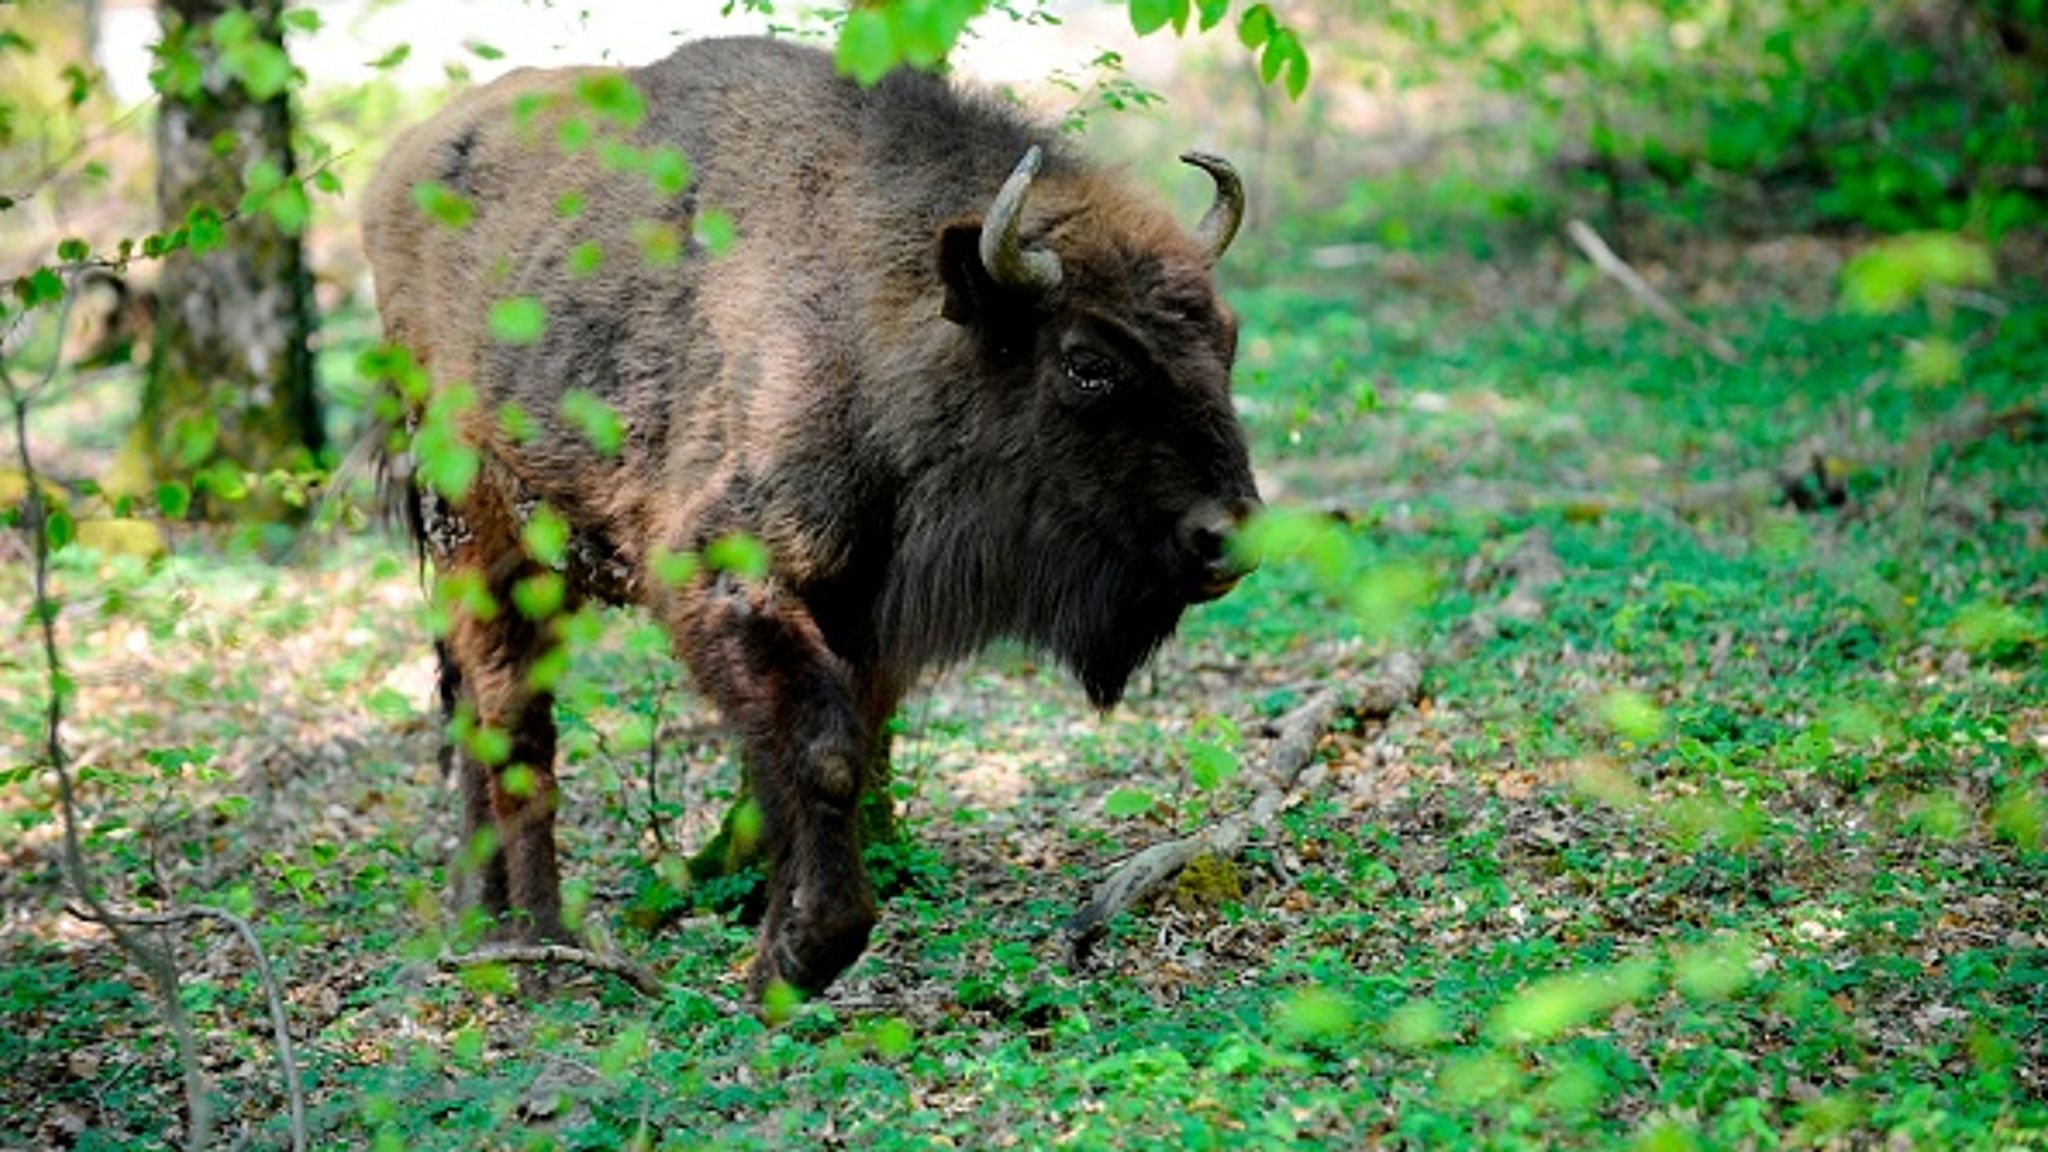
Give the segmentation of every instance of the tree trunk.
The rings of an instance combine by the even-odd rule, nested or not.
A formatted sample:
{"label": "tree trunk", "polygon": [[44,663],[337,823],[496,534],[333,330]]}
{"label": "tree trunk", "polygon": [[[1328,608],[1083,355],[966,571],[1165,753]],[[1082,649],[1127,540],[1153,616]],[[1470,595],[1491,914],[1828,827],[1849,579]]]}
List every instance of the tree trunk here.
{"label": "tree trunk", "polygon": [[[198,243],[165,259],[158,285],[159,317],[139,430],[148,463],[158,480],[201,476],[195,506],[218,515],[241,473],[309,467],[324,442],[314,387],[309,339],[313,325],[311,281],[300,236],[269,212],[256,209],[221,226],[217,244]],[[167,64],[157,127],[158,201],[166,233],[186,225],[194,209],[210,209],[224,218],[238,208],[256,171],[295,180],[289,85],[258,96],[228,63],[220,40],[245,53],[252,42],[282,55],[282,0],[161,0],[166,58],[188,63],[185,84]],[[233,10],[253,16],[254,30],[215,37],[215,20]],[[248,514],[275,511],[271,501],[255,500]]]}

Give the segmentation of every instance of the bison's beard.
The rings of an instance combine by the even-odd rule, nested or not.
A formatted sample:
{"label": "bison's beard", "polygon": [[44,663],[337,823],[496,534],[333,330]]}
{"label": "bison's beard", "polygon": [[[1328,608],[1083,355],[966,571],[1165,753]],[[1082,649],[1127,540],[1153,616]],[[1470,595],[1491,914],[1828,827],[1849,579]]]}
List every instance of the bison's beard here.
{"label": "bison's beard", "polygon": [[1121,700],[1131,676],[1172,635],[1186,604],[1163,559],[1127,538],[1095,540],[1073,534],[1046,533],[1047,543],[1014,544],[980,522],[964,518],[931,526],[901,547],[883,589],[876,631],[882,661],[906,682],[920,669],[961,659],[997,638],[1017,639],[1049,653],[1078,677],[1093,704],[1106,710]]}
{"label": "bison's beard", "polygon": [[1128,566],[1117,564],[1096,569],[1061,601],[1049,635],[1042,637],[1058,658],[1079,678],[1093,706],[1107,711],[1122,699],[1130,678],[1174,632],[1186,604],[1162,580],[1148,580]]}

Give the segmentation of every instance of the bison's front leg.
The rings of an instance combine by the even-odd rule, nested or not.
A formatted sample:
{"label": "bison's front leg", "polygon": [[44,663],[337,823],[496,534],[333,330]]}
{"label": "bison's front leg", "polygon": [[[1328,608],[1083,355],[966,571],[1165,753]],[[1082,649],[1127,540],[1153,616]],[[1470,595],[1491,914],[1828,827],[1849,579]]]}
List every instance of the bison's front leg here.
{"label": "bison's front leg", "polygon": [[741,736],[753,795],[761,810],[770,863],[769,900],[749,984],[755,996],[777,979],[808,993],[822,990],[863,952],[876,919],[875,898],[861,861],[854,813],[864,782],[869,740],[858,711],[851,671],[827,646],[803,604],[771,581],[744,583],[728,574],[702,579],[663,608],[685,660]]}

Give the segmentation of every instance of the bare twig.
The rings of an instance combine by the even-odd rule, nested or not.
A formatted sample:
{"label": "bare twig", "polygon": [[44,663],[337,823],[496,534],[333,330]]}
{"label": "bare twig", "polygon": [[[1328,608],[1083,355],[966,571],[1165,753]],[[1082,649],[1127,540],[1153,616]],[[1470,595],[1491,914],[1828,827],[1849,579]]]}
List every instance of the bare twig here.
{"label": "bare twig", "polygon": [[455,970],[494,964],[567,965],[616,976],[646,998],[658,999],[664,994],[665,986],[652,972],[621,957],[601,954],[583,948],[557,944],[505,944],[491,946],[471,952],[444,956],[438,962],[443,969]]}
{"label": "bare twig", "polygon": [[1574,219],[1567,223],[1567,234],[1599,270],[1622,285],[1629,293],[1662,320],[1702,345],[1717,359],[1729,365],[1740,365],[1743,359],[1731,344],[1687,317],[1651,286],[1610,248],[1597,232],[1583,221]]}
{"label": "bare twig", "polygon": [[[18,385],[4,357],[0,355],[0,382],[12,410],[16,453],[27,488],[24,512],[33,558],[33,608],[40,630],[47,677],[48,699],[45,721],[45,754],[57,778],[61,814],[64,874],[78,899],[102,918],[116,942],[149,976],[180,1056],[188,1113],[187,1146],[201,1149],[211,1138],[211,1119],[204,1076],[196,1055],[196,1044],[178,992],[178,975],[171,955],[145,942],[108,911],[93,889],[79,840],[77,802],[61,736],[64,682],[55,634],[56,605],[49,591],[49,507],[28,441],[26,424],[30,400],[52,381],[60,365],[61,355],[53,355],[40,380],[27,389]],[[67,321],[74,296],[67,291],[58,308],[59,328]]]}
{"label": "bare twig", "polygon": [[110,918],[135,926],[162,926],[209,920],[225,925],[237,934],[253,956],[259,981],[263,988],[272,1022],[274,1043],[287,1093],[294,1150],[303,1150],[307,1145],[304,1096],[289,1029],[289,1019],[282,992],[253,926],[245,919],[223,909],[207,905],[195,905],[157,913],[129,911],[113,914],[91,908],[72,906],[67,909],[73,917],[111,927]]}
{"label": "bare twig", "polygon": [[[148,974],[180,1057],[187,1108],[186,1147],[197,1150],[210,1145],[213,1133],[206,1078],[198,1060],[196,1041],[179,993],[180,978],[171,952],[147,942],[132,928],[210,917],[233,925],[256,957],[259,974],[269,997],[278,1046],[277,1052],[291,1102],[293,1149],[303,1152],[307,1145],[303,1101],[282,1000],[260,941],[247,923],[219,909],[199,908],[160,914],[137,914],[113,911],[96,894],[80,842],[77,798],[62,737],[65,679],[55,633],[57,607],[49,588],[49,505],[27,436],[27,414],[32,398],[50,385],[61,365],[61,352],[54,354],[36,384],[25,389],[17,383],[4,357],[0,355],[0,384],[12,411],[15,449],[27,489],[24,511],[33,557],[33,609],[40,630],[49,696],[45,719],[44,752],[57,779],[62,823],[63,873],[78,902],[72,914],[104,926],[122,951]],[[56,314],[60,331],[66,322],[77,293],[69,284]]]}
{"label": "bare twig", "polygon": [[669,694],[673,681],[664,676],[655,702],[650,722],[650,738],[646,760],[646,778],[648,793],[648,820],[658,851],[665,857],[670,850],[664,830],[665,820],[662,814],[658,780],[658,765],[661,747],[661,726]]}
{"label": "bare twig", "polygon": [[1107,932],[1110,920],[1174,877],[1194,859],[1207,855],[1230,857],[1242,848],[1252,830],[1269,827],[1305,768],[1312,762],[1316,746],[1340,714],[1382,719],[1414,700],[1420,692],[1422,660],[1412,652],[1396,652],[1383,660],[1373,674],[1358,681],[1325,688],[1274,724],[1276,738],[1267,759],[1267,780],[1247,809],[1181,838],[1154,845],[1131,857],[1096,887],[1089,901],[1064,926],[1071,961],[1081,963]]}
{"label": "bare twig", "polygon": [[[153,257],[147,253],[135,252],[123,257],[87,256],[81,259],[44,266],[61,276],[70,277],[81,271],[98,270],[120,273],[135,262],[163,258],[181,249],[168,248]],[[352,149],[332,154],[305,174],[293,178],[302,188],[335,164],[352,154]],[[31,308],[23,310],[9,319],[5,328],[0,330],[0,347],[12,340],[17,330],[35,310]],[[223,228],[243,218],[239,206],[220,214],[219,223]],[[67,293],[65,308],[68,313],[70,293]],[[29,272],[23,272],[17,279],[27,276]]]}
{"label": "bare twig", "polygon": [[81,139],[61,157],[50,161],[18,190],[4,193],[5,198],[19,204],[26,202],[39,194],[80,156],[110,138],[142,113],[158,103],[157,95],[153,94],[123,112],[96,131]]}

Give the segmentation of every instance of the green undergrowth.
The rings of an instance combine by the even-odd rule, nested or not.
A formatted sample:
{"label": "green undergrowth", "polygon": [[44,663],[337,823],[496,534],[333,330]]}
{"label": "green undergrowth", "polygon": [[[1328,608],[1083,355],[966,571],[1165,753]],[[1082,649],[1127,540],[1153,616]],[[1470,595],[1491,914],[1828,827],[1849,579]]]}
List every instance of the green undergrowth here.
{"label": "green undergrowth", "polygon": [[[428,675],[412,564],[372,539],[260,558],[194,536],[155,564],[60,555],[67,653],[83,686],[73,725],[93,826],[85,847],[118,897],[218,902],[251,916],[289,993],[316,1145],[390,1148],[1163,1147],[2032,1147],[2048,1141],[2048,851],[2048,446],[2037,418],[1913,443],[1974,413],[2039,407],[2048,360],[2048,309],[2035,283],[2004,286],[2005,318],[1958,317],[1962,380],[1916,387],[1904,365],[1929,316],[1860,317],[1772,296],[1694,313],[1745,352],[1733,367],[1589,288],[1503,310],[1427,290],[1361,292],[1308,279],[1243,293],[1245,407],[1268,496],[1301,516],[1239,592],[1199,611],[1124,708],[1098,719],[1058,671],[1007,648],[938,679],[901,718],[896,799],[914,845],[877,862],[899,881],[873,948],[831,995],[772,1026],[733,1008],[748,930],[716,916],[643,935],[630,913],[712,829],[737,784],[730,756],[641,617],[617,616],[579,657],[562,705],[570,895],[587,928],[662,975],[658,1001],[602,977],[484,967],[456,977],[433,962],[462,933],[441,900],[455,805],[433,770]],[[59,913],[46,783],[28,768],[10,773],[3,830],[14,919],[0,939],[0,1142],[37,1141],[65,1114],[87,1118],[72,1147],[153,1145],[174,1132],[176,1062],[137,975]],[[1058,928],[1115,860],[1244,804],[1259,781],[1264,721],[1397,647],[1425,654],[1424,699],[1384,725],[1342,722],[1304,792],[1234,865],[1122,917],[1088,966],[1068,966]],[[224,1111],[273,1146],[285,1135],[257,988],[234,942],[198,934],[183,947],[186,992]],[[1558,561],[1541,613],[1460,648],[1461,623],[1502,599],[1537,536]],[[1840,502],[1804,512],[1779,498],[1775,472],[1810,443],[1840,483]],[[7,738],[31,749],[39,720],[34,661],[0,664]]]}

